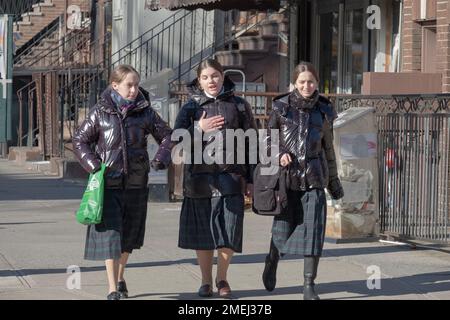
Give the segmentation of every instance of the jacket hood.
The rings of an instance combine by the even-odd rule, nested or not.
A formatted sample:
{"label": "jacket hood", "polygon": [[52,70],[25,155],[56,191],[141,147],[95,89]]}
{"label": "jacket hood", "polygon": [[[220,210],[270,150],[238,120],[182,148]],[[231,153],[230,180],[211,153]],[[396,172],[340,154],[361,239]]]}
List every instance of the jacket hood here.
{"label": "jacket hood", "polygon": [[[187,85],[187,89],[190,96],[194,100],[201,105],[206,102],[213,99],[206,96],[203,90],[200,89],[199,82],[197,78],[196,78]],[[234,82],[227,76],[224,76],[223,91],[215,98],[219,100],[223,100],[234,94],[235,86]]]}
{"label": "jacket hood", "polygon": [[273,98],[273,102],[279,102],[279,103],[288,105],[289,103],[289,95],[292,93],[290,92],[286,93],[284,93]]}

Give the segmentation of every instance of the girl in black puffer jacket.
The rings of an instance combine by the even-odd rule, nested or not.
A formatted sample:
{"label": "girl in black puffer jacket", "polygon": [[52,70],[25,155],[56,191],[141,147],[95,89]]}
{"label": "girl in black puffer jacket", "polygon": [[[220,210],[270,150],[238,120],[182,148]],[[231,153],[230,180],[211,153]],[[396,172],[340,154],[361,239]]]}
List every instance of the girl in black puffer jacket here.
{"label": "girl in black puffer jacket", "polygon": [[[317,88],[319,79],[316,70],[310,63],[302,62],[295,68],[292,80],[295,86],[295,90],[274,99],[273,108],[268,124],[268,129],[278,129],[280,140],[280,165],[288,168],[288,208],[285,213],[274,218],[272,230],[272,237],[269,254],[266,258],[263,280],[265,286],[268,291],[272,291],[275,287],[276,281],[276,270],[280,254],[290,253],[304,255],[304,299],[319,299],[314,290],[314,280],[316,276],[319,259],[321,255],[324,241],[326,220],[326,200],[324,188],[328,190],[333,199],[339,199],[343,197],[343,191],[338,177],[333,144],[333,121],[338,117],[330,101],[319,95]],[[271,143],[269,138],[269,147]]]}
{"label": "girl in black puffer jacket", "polygon": [[[251,187],[252,167],[248,162],[240,164],[233,161],[216,161],[210,163],[203,158],[204,151],[217,140],[209,140],[201,143],[197,156],[202,157],[201,161],[194,163],[196,147],[192,148],[191,163],[186,163],[184,169],[184,181],[183,186],[184,198],[180,218],[179,247],[196,250],[198,260],[202,275],[202,283],[198,292],[200,297],[210,297],[213,293],[212,287],[213,283],[212,273],[214,250],[218,250],[217,275],[215,281],[220,296],[227,297],[232,293],[227,280],[227,270],[234,252],[242,252],[242,246],[244,207],[244,193],[250,191]],[[217,61],[210,59],[201,63],[197,72],[198,77],[193,81],[189,87],[191,95],[189,100],[181,109],[176,120],[174,130],[181,129],[187,133],[191,141],[195,140],[195,136],[204,133],[223,133],[222,137],[226,140],[226,130],[249,129],[256,129],[250,106],[245,100],[234,95],[234,84],[223,73],[222,67]],[[228,145],[224,140],[221,150],[216,150],[216,154],[229,155],[239,153],[236,146],[231,150],[227,149]],[[247,154],[249,149],[245,148]]]}
{"label": "girl in black puffer jacket", "polygon": [[171,143],[171,130],[167,125],[151,107],[148,98],[148,93],[139,87],[139,75],[135,69],[127,65],[121,65],[114,70],[111,77],[111,84],[103,93],[100,100],[91,110],[87,118],[77,130],[73,138],[74,153],[85,170],[92,173],[100,169],[101,163],[106,164],[103,217],[100,224],[88,226],[85,251],[85,260],[105,260],[109,284],[108,300],[116,300],[127,297],[128,293],[123,275],[129,254],[143,245],[147,210],[148,189],[147,183],[150,166],[147,150],[147,137],[150,133],[161,146],[152,162],[152,168],[161,169],[170,164]]}

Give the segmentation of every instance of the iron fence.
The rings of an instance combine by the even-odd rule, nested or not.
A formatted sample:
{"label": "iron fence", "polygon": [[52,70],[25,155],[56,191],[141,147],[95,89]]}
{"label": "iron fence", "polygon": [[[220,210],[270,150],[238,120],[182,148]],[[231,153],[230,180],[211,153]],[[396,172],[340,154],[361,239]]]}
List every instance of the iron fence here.
{"label": "iron fence", "polygon": [[335,97],[339,102],[341,110],[353,107],[364,106],[370,106],[375,108],[377,124],[378,146],[379,197],[378,202],[381,233],[403,239],[422,239],[432,241],[448,243],[450,239],[449,221],[450,215],[450,95],[436,95],[378,96],[345,96]]}

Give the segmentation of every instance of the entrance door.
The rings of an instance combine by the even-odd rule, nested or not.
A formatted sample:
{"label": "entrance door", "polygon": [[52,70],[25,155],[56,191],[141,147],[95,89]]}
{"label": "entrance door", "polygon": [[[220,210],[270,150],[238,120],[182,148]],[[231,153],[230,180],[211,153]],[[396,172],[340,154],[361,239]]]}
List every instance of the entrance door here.
{"label": "entrance door", "polygon": [[320,86],[320,91],[326,94],[331,93],[338,93],[359,94],[361,90],[363,72],[368,71],[368,62],[370,58],[369,41],[369,31],[366,26],[366,21],[367,17],[366,10],[369,1],[364,0],[362,1],[350,0],[343,1],[335,0],[323,0],[315,2],[316,6],[316,30],[314,38],[316,51],[314,64],[318,66],[321,79]]}

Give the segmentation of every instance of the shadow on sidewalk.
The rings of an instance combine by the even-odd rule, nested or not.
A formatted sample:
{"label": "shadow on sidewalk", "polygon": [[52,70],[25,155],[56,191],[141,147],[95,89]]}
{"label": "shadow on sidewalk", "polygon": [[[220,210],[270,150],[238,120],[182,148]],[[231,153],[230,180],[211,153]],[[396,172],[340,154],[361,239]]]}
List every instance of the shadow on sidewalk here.
{"label": "shadow on sidewalk", "polygon": [[[382,245],[377,247],[340,248],[326,249],[323,252],[323,260],[327,260],[327,257],[334,258],[349,256],[375,254],[384,254],[413,251],[405,246],[386,246]],[[185,264],[198,265],[196,258],[185,258],[186,259],[156,261],[152,262],[143,262],[129,263],[126,269],[170,266],[181,264]],[[247,255],[239,254],[235,255],[232,260],[232,265],[247,264],[260,264],[262,269],[264,265],[266,254],[248,254]],[[60,268],[58,269],[18,269],[17,271],[22,276],[45,274],[63,274],[68,271],[65,269]],[[300,255],[293,255],[289,254],[284,256],[281,260],[281,264],[284,261],[291,261],[298,260],[299,264],[304,257]],[[81,272],[93,272],[105,270],[105,268],[102,264],[101,266],[85,267],[81,267]],[[13,276],[14,271],[6,270],[0,270],[0,276]],[[434,249],[422,248],[416,248],[414,252],[421,250],[432,250]],[[54,223],[52,222],[29,222],[32,223]],[[214,263],[216,263],[216,256],[214,259]]]}
{"label": "shadow on sidewalk", "polygon": [[35,179],[15,179],[2,174],[0,176],[0,201],[37,200],[60,200],[81,199],[85,188],[85,184],[72,182],[62,179],[40,177]]}
{"label": "shadow on sidewalk", "polygon": [[[385,278],[381,279],[381,289],[368,289],[366,280],[357,280],[328,283],[320,283],[316,284],[316,292],[324,299],[332,300],[355,299],[360,299],[382,297],[396,297],[402,300],[402,296],[415,294],[420,295],[443,292],[447,292],[447,298],[450,298],[450,272],[440,272],[436,273],[430,273],[394,278]],[[303,287],[299,280],[299,284],[294,286],[277,288],[273,292],[268,292],[264,289],[244,290],[233,290],[233,299],[246,298],[259,298],[289,295],[298,295],[298,299],[302,299]],[[196,288],[192,288],[192,292],[171,293],[163,292],[134,295],[129,298],[141,298],[155,296],[160,296],[166,299],[185,300],[204,300],[197,295]],[[212,299],[219,298],[216,291]],[[328,298],[325,296],[333,294],[334,297]],[[342,297],[338,297],[340,293],[345,293]],[[296,276],[292,277],[299,279],[300,275]],[[231,280],[229,285],[233,286]],[[355,296],[348,296],[352,294]]]}
{"label": "shadow on sidewalk", "polygon": [[51,224],[58,223],[55,221],[48,221],[46,222],[18,222],[4,223],[0,223],[0,226],[16,225],[20,225],[37,224]]}

